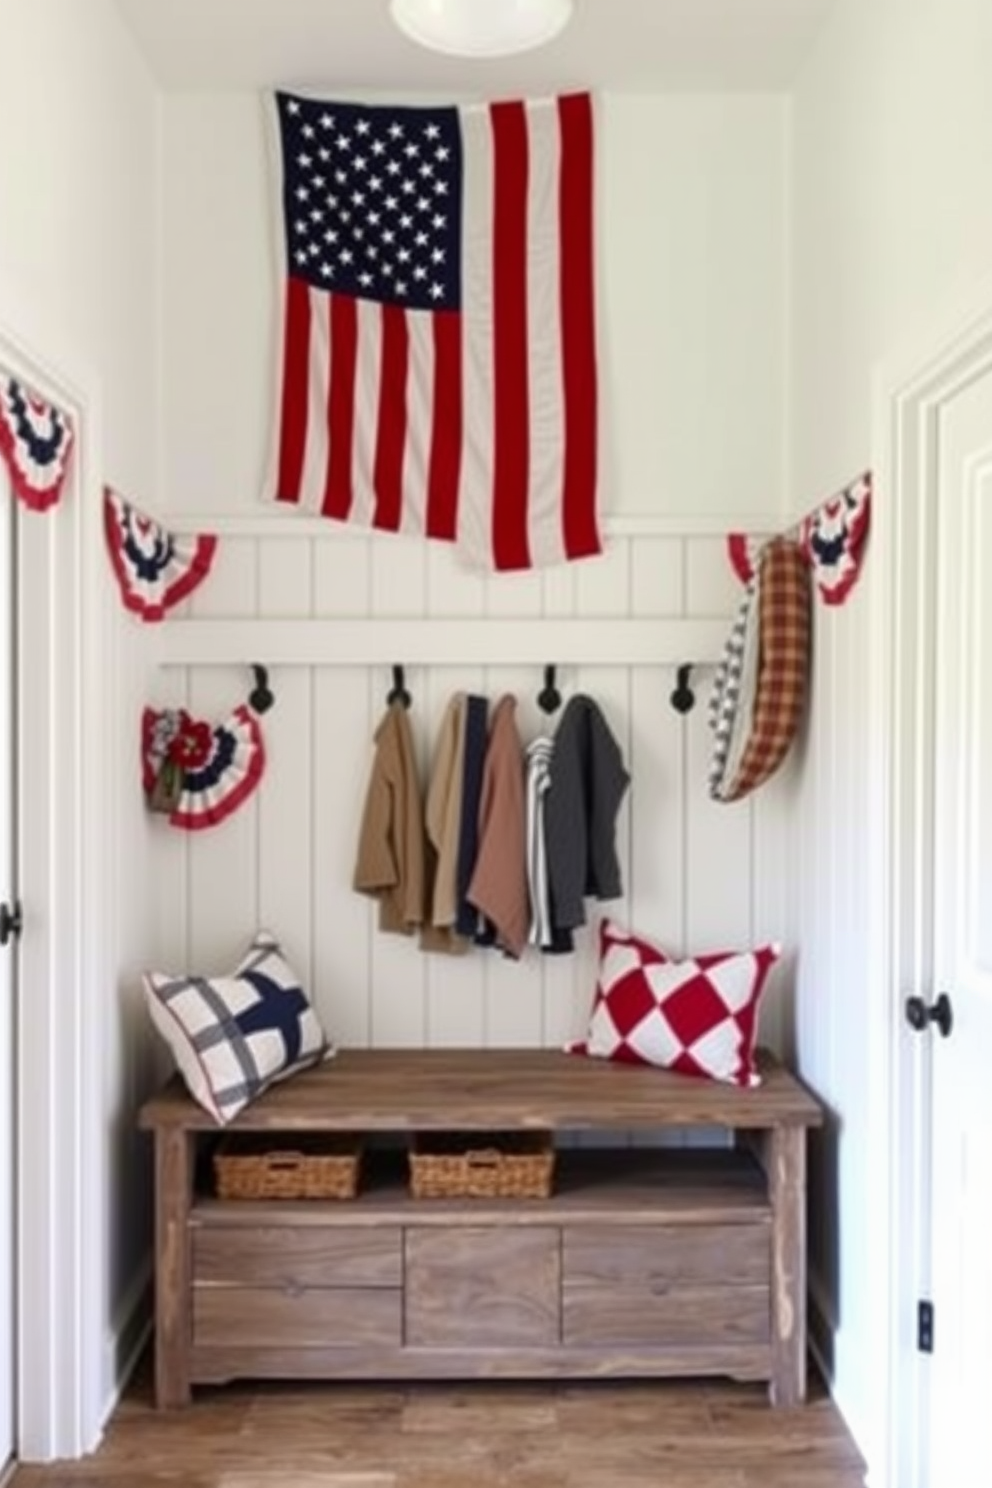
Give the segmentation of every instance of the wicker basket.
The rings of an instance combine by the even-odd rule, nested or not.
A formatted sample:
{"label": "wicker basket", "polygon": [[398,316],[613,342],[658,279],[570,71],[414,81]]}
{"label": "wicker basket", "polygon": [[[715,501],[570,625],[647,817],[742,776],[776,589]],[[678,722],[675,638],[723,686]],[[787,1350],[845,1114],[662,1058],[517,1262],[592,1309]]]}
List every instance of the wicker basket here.
{"label": "wicker basket", "polygon": [[491,1134],[415,1134],[409,1156],[411,1194],[416,1199],[445,1198],[546,1198],[551,1194],[555,1156],[551,1132]]}
{"label": "wicker basket", "polygon": [[257,1134],[231,1134],[222,1141],[213,1157],[217,1196],[222,1199],[268,1200],[273,1199],[353,1199],[357,1194],[361,1152],[358,1139],[314,1133],[294,1135],[291,1146],[285,1140]]}

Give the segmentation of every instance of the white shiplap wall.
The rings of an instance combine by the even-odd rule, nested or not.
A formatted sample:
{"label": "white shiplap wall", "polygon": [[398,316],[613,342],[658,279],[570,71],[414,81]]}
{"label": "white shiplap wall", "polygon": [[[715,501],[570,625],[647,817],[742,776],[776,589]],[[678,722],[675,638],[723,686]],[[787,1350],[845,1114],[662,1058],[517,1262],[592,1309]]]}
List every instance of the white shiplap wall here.
{"label": "white shiplap wall", "polygon": [[[414,729],[425,770],[442,709],[454,689],[517,693],[525,743],[545,721],[536,704],[543,668],[576,620],[591,628],[589,662],[558,666],[562,695],[584,690],[600,701],[633,778],[617,827],[626,898],[608,911],[660,939],[675,953],[744,945],[775,935],[790,946],[788,782],[774,784],[739,806],[714,805],[704,791],[709,742],[705,703],[718,646],[739,597],[717,523],[679,532],[671,522],[628,519],[615,530],[604,558],[539,575],[482,577],[459,570],[449,549],[402,538],[357,535],[317,523],[259,519],[223,521],[218,563],[183,615],[161,629],[171,663],[157,668],[155,700],[219,717],[250,690],[247,662],[267,662],[266,637],[281,659],[269,672],[278,703],[263,719],[269,764],[259,792],[227,823],[199,834],[180,834],[158,818],[151,822],[160,965],[213,970],[230,966],[258,925],[276,931],[308,985],[328,1030],[343,1045],[554,1045],[581,1030],[595,980],[593,936],[585,932],[574,957],[548,958],[530,950],[519,964],[480,950],[458,959],[423,955],[414,942],[377,933],[374,906],[349,888],[373,733],[391,683],[389,665],[342,664],[338,646],[332,664],[292,658],[280,621],[341,620],[340,636],[362,639],[368,621],[439,622],[426,631],[444,638],[445,664],[407,665]],[[679,658],[708,664],[696,673],[697,708],[684,719],[668,703],[680,641],[705,642],[709,654]],[[627,621],[640,664],[597,663],[596,627]],[[763,1038],[781,1043],[792,967],[788,958],[764,1003]],[[529,661],[503,664],[499,642],[527,623]],[[451,643],[466,619],[486,622],[481,634]],[[297,640],[318,630],[290,627]],[[228,659],[204,666],[204,653]]]}

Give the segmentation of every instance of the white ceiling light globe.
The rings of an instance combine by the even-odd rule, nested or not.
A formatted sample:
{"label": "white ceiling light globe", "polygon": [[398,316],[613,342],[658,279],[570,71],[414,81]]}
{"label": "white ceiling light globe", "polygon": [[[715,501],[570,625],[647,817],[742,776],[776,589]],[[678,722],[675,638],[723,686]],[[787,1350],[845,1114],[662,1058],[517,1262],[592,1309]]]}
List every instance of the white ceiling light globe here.
{"label": "white ceiling light globe", "polygon": [[469,57],[496,57],[529,49],[551,41],[564,27],[572,14],[572,0],[390,0],[391,14],[398,27],[415,42],[437,51]]}

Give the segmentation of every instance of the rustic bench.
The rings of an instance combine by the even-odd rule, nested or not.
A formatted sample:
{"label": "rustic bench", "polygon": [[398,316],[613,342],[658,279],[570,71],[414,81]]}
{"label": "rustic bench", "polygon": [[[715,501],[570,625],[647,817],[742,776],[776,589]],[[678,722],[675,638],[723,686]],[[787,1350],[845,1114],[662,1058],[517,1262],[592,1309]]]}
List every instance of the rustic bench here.
{"label": "rustic bench", "polygon": [[[818,1101],[770,1055],[761,1055],[762,1086],[745,1090],[650,1069],[571,1057],[554,1050],[353,1050],[271,1089],[240,1115],[229,1130],[268,1133],[288,1143],[298,1133],[354,1133],[385,1148],[381,1181],[370,1162],[368,1181],[353,1200],[224,1201],[212,1196],[205,1160],[218,1129],[176,1079],[143,1107],[140,1120],[155,1140],[156,1393],[161,1407],[185,1405],[194,1384],[250,1377],[370,1379],[718,1375],[768,1381],[773,1404],[790,1406],[804,1399],[806,1339],[806,1130],[823,1119]],[[543,1199],[412,1199],[400,1165],[389,1177],[388,1148],[421,1132],[508,1132],[523,1129],[553,1132],[558,1149],[554,1191]],[[642,1145],[643,1135],[669,1128],[722,1128],[725,1145],[703,1150]],[[595,1148],[576,1134],[595,1134]]]}

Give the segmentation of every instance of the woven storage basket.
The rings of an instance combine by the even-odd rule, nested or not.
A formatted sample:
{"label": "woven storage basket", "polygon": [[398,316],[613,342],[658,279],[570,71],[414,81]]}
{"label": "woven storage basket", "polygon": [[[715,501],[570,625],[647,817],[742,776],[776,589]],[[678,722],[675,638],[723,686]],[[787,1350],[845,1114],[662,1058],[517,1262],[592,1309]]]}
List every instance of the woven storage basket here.
{"label": "woven storage basket", "polygon": [[410,1185],[413,1198],[546,1198],[551,1194],[555,1156],[551,1132],[491,1134],[415,1134],[409,1154]]}
{"label": "woven storage basket", "polygon": [[256,1134],[231,1134],[222,1141],[213,1157],[217,1196],[222,1199],[353,1199],[357,1194],[361,1152],[358,1139],[314,1133],[297,1134],[289,1140]]}

